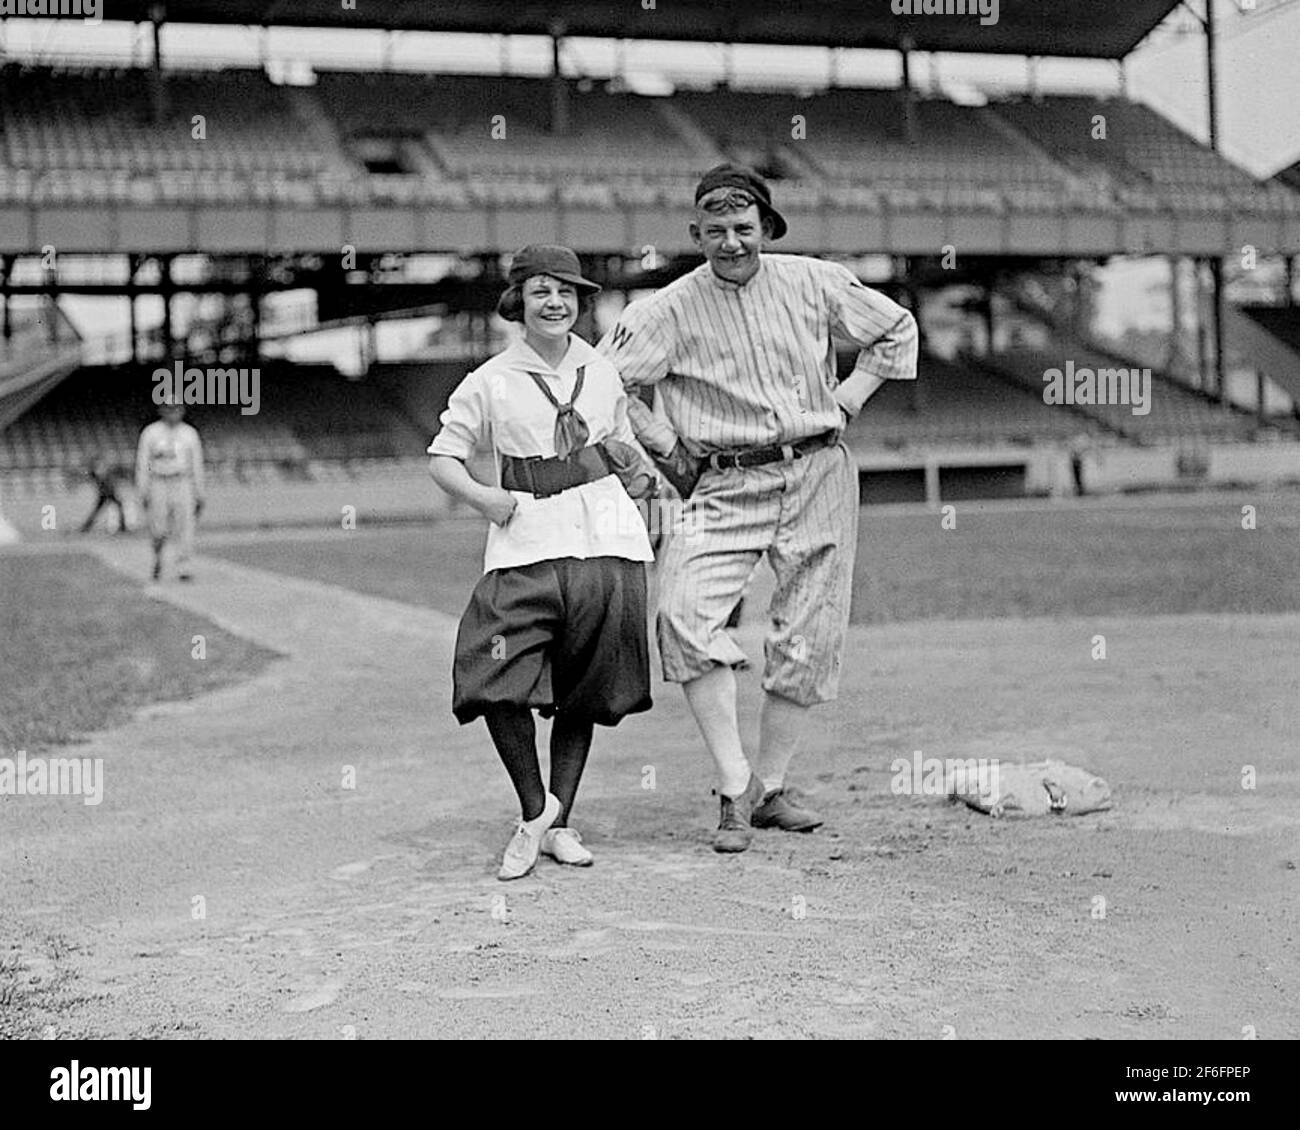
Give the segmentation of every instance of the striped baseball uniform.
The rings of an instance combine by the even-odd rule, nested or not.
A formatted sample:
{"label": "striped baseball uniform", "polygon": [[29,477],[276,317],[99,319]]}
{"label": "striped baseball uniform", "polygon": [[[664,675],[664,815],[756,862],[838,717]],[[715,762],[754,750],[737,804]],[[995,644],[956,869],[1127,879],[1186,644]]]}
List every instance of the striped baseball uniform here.
{"label": "striped baseball uniform", "polygon": [[[862,283],[844,266],[803,256],[763,253],[756,274],[741,286],[718,277],[707,263],[649,297],[630,303],[598,348],[615,363],[629,392],[654,384],[664,410],[657,417],[635,394],[628,397],[628,414],[644,446],[667,455],[679,437],[695,454],[786,444],[843,428],[882,379],[915,379],[918,347],[917,325],[909,311]],[[656,627],[665,679],[688,682],[719,664],[744,666],[746,657],[724,625],[765,552],[777,578],[766,645],[764,689],[805,705],[834,699],[849,614],[859,499],[856,466],[841,442],[798,458],[746,469],[705,470],[688,504],[674,521],[663,565]],[[833,334],[863,347],[851,376],[837,384]]]}

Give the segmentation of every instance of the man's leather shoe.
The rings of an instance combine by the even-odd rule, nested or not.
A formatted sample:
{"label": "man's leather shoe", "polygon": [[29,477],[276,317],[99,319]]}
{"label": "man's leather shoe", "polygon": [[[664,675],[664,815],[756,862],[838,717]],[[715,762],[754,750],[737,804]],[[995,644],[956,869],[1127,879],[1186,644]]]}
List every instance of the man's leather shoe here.
{"label": "man's leather shoe", "polygon": [[720,799],[720,822],[713,841],[713,847],[716,852],[725,853],[744,852],[752,843],[753,832],[751,820],[754,810],[763,798],[763,787],[760,779],[752,774],[746,788],[740,796],[733,798],[722,795]]}
{"label": "man's leather shoe", "polygon": [[752,813],[751,822],[754,828],[777,828],[787,831],[811,831],[825,822],[814,810],[798,805],[784,789],[778,789],[766,795]]}

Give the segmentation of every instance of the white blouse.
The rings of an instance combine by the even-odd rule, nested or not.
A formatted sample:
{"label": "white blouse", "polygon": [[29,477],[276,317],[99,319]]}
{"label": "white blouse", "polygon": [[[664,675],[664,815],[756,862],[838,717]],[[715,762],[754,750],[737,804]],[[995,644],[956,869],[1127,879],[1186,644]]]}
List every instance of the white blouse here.
{"label": "white blouse", "polygon": [[[612,438],[637,446],[627,415],[627,398],[617,369],[588,343],[570,334],[568,351],[557,368],[551,368],[522,338],[472,372],[456,387],[440,420],[441,428],[427,452],[467,460],[478,448],[492,447],[495,481],[499,486],[501,455],[555,457],[554,434],[557,412],[528,374],[530,370],[542,375],[559,403],[567,404],[575,386],[578,366],[585,366],[584,386],[575,406],[589,427],[589,444]],[[511,491],[519,505],[506,527],[490,524],[483,572],[559,558],[616,557],[646,563],[654,559],[643,518],[617,477],[611,474],[543,499],[526,492]]]}

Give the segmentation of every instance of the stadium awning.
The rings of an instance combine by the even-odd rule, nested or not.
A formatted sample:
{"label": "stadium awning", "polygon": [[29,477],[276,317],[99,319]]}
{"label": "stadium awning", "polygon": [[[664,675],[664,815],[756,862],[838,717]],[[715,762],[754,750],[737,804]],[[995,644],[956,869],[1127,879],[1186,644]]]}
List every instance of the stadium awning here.
{"label": "stadium awning", "polygon": [[[909,39],[914,50],[1117,59],[1129,54],[1178,4],[1179,0],[853,0],[518,0],[504,5],[497,0],[391,0],[357,3],[354,9],[318,0],[187,0],[161,5],[158,0],[114,0],[107,13],[114,20],[149,22],[152,10],[164,6],[166,22],[550,35],[557,30],[569,36],[898,49]],[[980,9],[997,16],[994,23],[985,24]],[[974,9],[974,14],[956,14],[958,9]]]}

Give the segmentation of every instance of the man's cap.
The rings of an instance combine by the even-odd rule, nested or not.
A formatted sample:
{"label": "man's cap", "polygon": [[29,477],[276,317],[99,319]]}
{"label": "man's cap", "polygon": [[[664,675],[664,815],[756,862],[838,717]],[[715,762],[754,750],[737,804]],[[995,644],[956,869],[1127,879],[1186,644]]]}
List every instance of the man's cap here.
{"label": "man's cap", "polygon": [[772,239],[779,239],[786,233],[788,226],[784,218],[772,205],[770,188],[764,178],[753,168],[733,163],[723,163],[712,168],[703,175],[695,190],[695,204],[699,203],[706,195],[720,188],[736,188],[744,190],[754,197],[761,214],[770,218],[772,222]]}
{"label": "man's cap", "polygon": [[508,275],[509,285],[517,285],[536,275],[547,275],[571,284],[576,288],[593,294],[602,290],[601,286],[582,276],[580,263],[576,254],[568,247],[547,245],[530,245],[521,249],[513,256]]}

